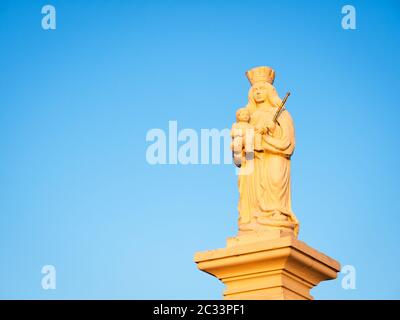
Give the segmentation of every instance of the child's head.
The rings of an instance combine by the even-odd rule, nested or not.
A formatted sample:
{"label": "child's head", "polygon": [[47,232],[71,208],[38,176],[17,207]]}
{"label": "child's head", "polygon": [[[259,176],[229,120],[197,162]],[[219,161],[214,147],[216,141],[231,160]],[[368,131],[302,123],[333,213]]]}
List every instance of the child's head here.
{"label": "child's head", "polygon": [[237,122],[249,122],[250,118],[250,114],[247,108],[241,108],[237,110],[236,114],[236,118]]}

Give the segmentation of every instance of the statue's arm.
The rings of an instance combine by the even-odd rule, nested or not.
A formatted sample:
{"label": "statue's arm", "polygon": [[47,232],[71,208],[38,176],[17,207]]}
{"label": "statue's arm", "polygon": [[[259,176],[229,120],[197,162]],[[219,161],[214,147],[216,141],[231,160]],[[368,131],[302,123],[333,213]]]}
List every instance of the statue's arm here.
{"label": "statue's arm", "polygon": [[287,137],[283,137],[280,139],[274,137],[272,136],[266,135],[265,134],[264,139],[267,143],[267,144],[280,151],[284,151],[289,148],[291,144],[289,139]]}
{"label": "statue's arm", "polygon": [[268,135],[264,135],[264,141],[266,142],[265,147],[266,151],[276,152],[280,153],[284,153],[290,155],[293,153],[295,141],[294,132],[294,128],[292,119],[289,113],[285,110],[280,116],[279,120],[279,125],[282,132],[281,137],[276,137]]}
{"label": "statue's arm", "polygon": [[277,148],[273,145],[271,144],[264,138],[265,143],[263,143],[263,147],[264,151],[270,152],[273,153],[278,153],[276,154],[282,153],[282,150],[281,150]]}

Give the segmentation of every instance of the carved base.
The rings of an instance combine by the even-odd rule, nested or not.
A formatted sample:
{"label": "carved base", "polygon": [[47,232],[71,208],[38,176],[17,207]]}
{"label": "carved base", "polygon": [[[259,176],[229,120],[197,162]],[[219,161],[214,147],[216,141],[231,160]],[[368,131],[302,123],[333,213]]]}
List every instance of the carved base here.
{"label": "carved base", "polygon": [[287,236],[294,237],[293,230],[288,231],[280,229],[264,229],[256,232],[241,232],[240,230],[238,236],[227,238],[227,247],[231,247],[241,245],[263,241],[279,238]]}
{"label": "carved base", "polygon": [[335,279],[340,269],[340,264],[334,260],[312,248],[303,242],[298,240],[282,231],[277,231],[273,233],[258,233],[230,238],[227,241],[227,248],[195,253],[194,259],[200,269],[218,278],[227,286],[223,294],[225,299],[314,299],[310,294],[310,290],[324,280]]}
{"label": "carved base", "polygon": [[246,234],[251,234],[258,233],[266,231],[267,232],[283,231],[289,234],[289,233],[293,234],[296,229],[296,223],[292,222],[289,215],[277,211],[275,212],[257,214],[253,217],[249,223],[242,223],[240,218],[239,221],[239,235]]}

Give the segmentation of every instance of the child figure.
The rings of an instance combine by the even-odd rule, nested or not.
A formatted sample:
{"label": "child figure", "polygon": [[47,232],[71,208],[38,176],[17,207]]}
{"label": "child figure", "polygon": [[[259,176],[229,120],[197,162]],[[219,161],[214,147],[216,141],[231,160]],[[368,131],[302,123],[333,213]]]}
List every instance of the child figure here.
{"label": "child figure", "polygon": [[232,142],[231,146],[233,153],[233,159],[236,166],[240,167],[245,160],[246,151],[252,152],[252,145],[245,145],[253,142],[251,138],[245,134],[253,133],[254,127],[249,123],[250,119],[250,115],[249,111],[245,108],[239,108],[236,113],[236,122],[232,126],[231,132]]}

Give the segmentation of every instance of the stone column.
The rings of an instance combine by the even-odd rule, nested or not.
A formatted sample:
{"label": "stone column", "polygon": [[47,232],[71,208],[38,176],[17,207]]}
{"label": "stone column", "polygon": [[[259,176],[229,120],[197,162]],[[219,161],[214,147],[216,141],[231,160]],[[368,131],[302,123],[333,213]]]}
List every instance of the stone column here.
{"label": "stone column", "polygon": [[333,259],[309,246],[292,235],[278,230],[274,233],[259,233],[240,236],[228,239],[226,248],[224,248],[196,253],[194,259],[199,269],[216,277],[227,286],[223,294],[224,299],[257,299],[290,300],[294,299],[309,300],[313,299],[309,291],[322,281],[336,278],[341,265]]}

